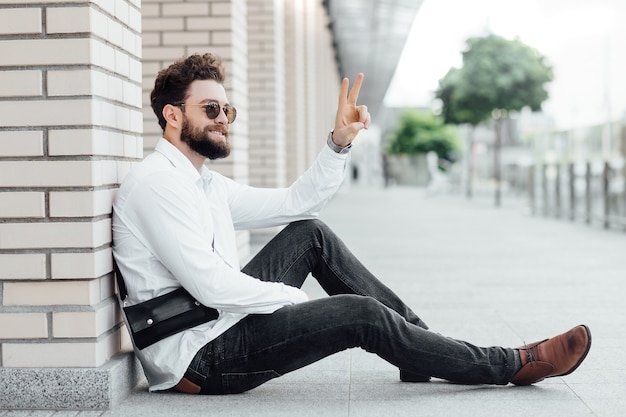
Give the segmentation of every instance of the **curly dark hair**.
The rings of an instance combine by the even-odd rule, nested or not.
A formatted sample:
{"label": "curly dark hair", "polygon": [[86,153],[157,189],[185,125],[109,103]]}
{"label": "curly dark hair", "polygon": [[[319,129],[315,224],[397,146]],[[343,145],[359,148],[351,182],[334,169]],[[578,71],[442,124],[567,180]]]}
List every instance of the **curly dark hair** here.
{"label": "curly dark hair", "polygon": [[196,80],[205,80],[212,79],[223,85],[224,79],[224,70],[221,58],[211,53],[206,53],[202,55],[196,54],[181,58],[176,61],[168,67],[160,71],[156,77],[155,84],[150,96],[151,106],[158,119],[159,124],[164,131],[166,122],[162,114],[164,107],[168,104],[178,104],[184,102],[188,94],[188,88],[191,83]]}

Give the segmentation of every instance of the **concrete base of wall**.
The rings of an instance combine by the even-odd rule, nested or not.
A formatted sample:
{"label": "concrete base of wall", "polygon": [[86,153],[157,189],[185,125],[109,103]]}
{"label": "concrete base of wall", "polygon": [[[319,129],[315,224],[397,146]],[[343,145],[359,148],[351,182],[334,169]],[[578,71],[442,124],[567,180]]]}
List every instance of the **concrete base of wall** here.
{"label": "concrete base of wall", "polygon": [[27,409],[104,410],[114,407],[127,397],[143,376],[140,364],[135,358],[133,352],[125,352],[117,355],[100,368],[0,368],[0,409]]}

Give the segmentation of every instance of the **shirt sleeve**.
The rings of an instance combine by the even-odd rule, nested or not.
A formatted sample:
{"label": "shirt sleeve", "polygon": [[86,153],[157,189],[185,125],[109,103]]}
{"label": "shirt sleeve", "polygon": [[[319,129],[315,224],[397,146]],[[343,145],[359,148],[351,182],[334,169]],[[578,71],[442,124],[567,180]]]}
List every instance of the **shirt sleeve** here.
{"label": "shirt sleeve", "polygon": [[[169,173],[155,174],[135,187],[126,205],[125,221],[134,229],[134,233],[169,272],[190,294],[204,305],[228,312],[245,313],[270,313],[284,306],[306,301],[308,296],[299,289],[279,283],[265,282],[249,276],[227,265],[213,250],[211,243],[211,237],[206,235],[207,227],[200,227],[210,221],[209,214],[202,212],[200,198],[203,198],[193,184],[178,180]],[[208,234],[212,232],[208,227]]]}
{"label": "shirt sleeve", "polygon": [[323,208],[340,187],[345,177],[350,153],[336,153],[328,146],[324,146],[313,165],[288,188],[269,189],[252,187],[239,184],[226,178],[226,183],[228,188],[229,204],[234,225],[236,229],[245,229],[267,227],[282,225],[298,220],[316,217]]}

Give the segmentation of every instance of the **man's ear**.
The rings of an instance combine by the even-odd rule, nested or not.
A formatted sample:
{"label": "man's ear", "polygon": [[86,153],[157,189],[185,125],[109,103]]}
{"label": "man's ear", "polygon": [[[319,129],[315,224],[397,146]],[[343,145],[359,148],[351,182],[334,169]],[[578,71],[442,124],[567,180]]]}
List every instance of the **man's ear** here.
{"label": "man's ear", "polygon": [[182,125],[182,113],[180,108],[167,103],[163,109],[162,114],[166,122],[170,125],[175,128],[180,128]]}

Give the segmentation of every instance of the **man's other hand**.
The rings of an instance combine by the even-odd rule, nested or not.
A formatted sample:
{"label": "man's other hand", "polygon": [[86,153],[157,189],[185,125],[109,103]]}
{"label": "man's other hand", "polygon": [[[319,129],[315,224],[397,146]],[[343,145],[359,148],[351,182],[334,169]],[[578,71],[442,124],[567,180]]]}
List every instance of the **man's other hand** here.
{"label": "man's other hand", "polygon": [[341,147],[344,147],[350,144],[361,130],[369,128],[370,122],[370,115],[366,106],[364,105],[357,106],[357,100],[364,77],[363,73],[359,73],[356,78],[354,83],[348,94],[349,84],[349,79],[345,77],[342,81],[339,97],[334,130],[332,139],[335,144]]}

